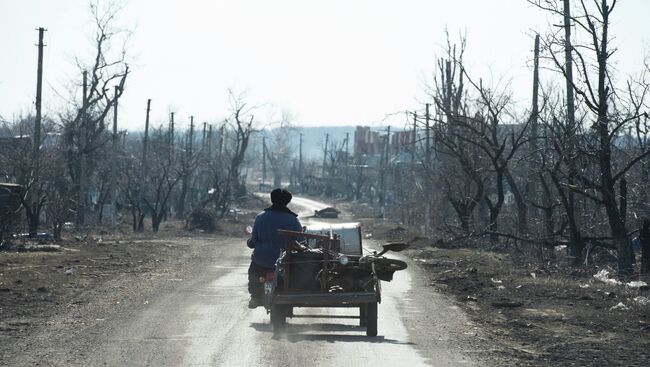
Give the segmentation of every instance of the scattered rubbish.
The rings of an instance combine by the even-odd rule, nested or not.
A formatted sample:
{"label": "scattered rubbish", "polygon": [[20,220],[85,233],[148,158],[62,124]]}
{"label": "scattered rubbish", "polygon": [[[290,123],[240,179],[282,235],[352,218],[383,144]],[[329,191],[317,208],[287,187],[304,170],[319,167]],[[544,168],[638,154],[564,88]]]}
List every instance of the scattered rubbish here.
{"label": "scattered rubbish", "polygon": [[496,289],[501,290],[505,290],[506,288],[506,287],[502,285],[498,285],[496,288]]}
{"label": "scattered rubbish", "polygon": [[609,271],[605,269],[601,269],[600,271],[596,273],[593,277],[598,280],[604,283],[612,285],[620,285],[623,283],[615,279],[609,278],[610,271],[609,273]]}
{"label": "scattered rubbish", "polygon": [[27,252],[56,252],[62,250],[61,246],[52,244],[41,244],[27,243],[27,244],[16,242],[8,241],[4,241],[0,247],[4,251]]}
{"label": "scattered rubbish", "polygon": [[500,284],[504,282],[502,281],[497,279],[491,278],[491,281],[495,284]]}
{"label": "scattered rubbish", "polygon": [[467,296],[466,301],[471,302],[478,302],[478,299],[476,297],[472,296]]}
{"label": "scattered rubbish", "polygon": [[626,286],[632,288],[638,288],[640,289],[645,287],[646,289],[648,286],[648,284],[644,281],[632,281],[628,283],[627,282]]}
{"label": "scattered rubbish", "polygon": [[611,307],[610,310],[611,311],[616,310],[625,311],[629,311],[630,309],[630,307],[626,305],[622,302],[620,302],[616,305]]}
{"label": "scattered rubbish", "polygon": [[367,239],[373,238],[372,237],[372,233],[366,233],[364,237]]}
{"label": "scattered rubbish", "polygon": [[590,285],[588,284],[579,284],[578,286],[583,289],[590,288]]}
{"label": "scattered rubbish", "polygon": [[638,296],[634,298],[634,301],[638,304],[644,306],[650,305],[650,300],[648,297],[642,296]]}
{"label": "scattered rubbish", "polygon": [[636,288],[640,290],[645,290],[650,288],[650,286],[644,281],[631,281],[627,283],[624,283],[615,279],[609,277],[610,272],[606,269],[602,269],[594,275],[594,278],[604,283],[612,285],[624,285],[630,288]]}
{"label": "scattered rubbish", "polygon": [[71,275],[75,275],[77,272],[76,268],[72,267],[73,268],[68,268],[70,269],[65,270],[64,274],[69,276]]}
{"label": "scattered rubbish", "polygon": [[515,308],[523,306],[523,302],[511,301],[498,301],[496,302],[492,302],[492,306],[494,307],[501,308]]}
{"label": "scattered rubbish", "polygon": [[24,233],[14,234],[13,236],[14,238],[18,238],[44,240],[49,241],[54,240],[54,238],[52,234],[47,232],[39,232],[34,235],[30,235],[29,233]]}
{"label": "scattered rubbish", "polygon": [[531,271],[530,276],[534,279],[536,279],[536,273],[532,272]]}

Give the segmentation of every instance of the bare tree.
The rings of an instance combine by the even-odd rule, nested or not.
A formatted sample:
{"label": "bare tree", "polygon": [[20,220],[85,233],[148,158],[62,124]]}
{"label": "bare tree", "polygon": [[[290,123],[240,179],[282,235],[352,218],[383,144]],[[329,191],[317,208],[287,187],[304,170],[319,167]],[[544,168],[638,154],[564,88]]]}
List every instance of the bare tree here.
{"label": "bare tree", "polygon": [[564,50],[569,41],[562,40],[554,33],[550,34],[545,41],[548,56],[554,66],[570,84],[570,90],[576,94],[590,120],[591,124],[585,136],[588,140],[581,151],[575,153],[583,155],[592,166],[597,168],[595,176],[589,176],[577,170],[575,185],[570,182],[564,183],[571,191],[587,197],[604,208],[606,215],[612,240],[618,251],[618,260],[619,274],[628,275],[632,273],[633,254],[626,223],[627,197],[627,181],[625,177],[631,169],[648,155],[648,151],[641,151],[618,162],[614,158],[620,132],[638,117],[641,111],[629,107],[614,84],[610,59],[616,49],[611,46],[610,26],[612,14],[617,4],[617,0],[601,0],[590,2],[579,0],[573,14],[569,15],[565,11],[570,1],[565,2],[561,8],[558,1],[546,0],[530,2],[554,15],[561,16],[571,22],[579,33],[577,39],[586,40],[580,44],[573,44],[571,48],[578,75],[574,78],[568,65],[557,57],[559,50]]}
{"label": "bare tree", "polygon": [[[236,96],[231,90],[230,95],[230,99],[232,110],[232,115],[226,121],[232,134],[228,134],[230,139],[226,142],[224,153],[228,160],[227,171],[227,186],[225,195],[231,200],[232,198],[244,195],[246,191],[245,184],[242,179],[241,174],[242,166],[249,143],[250,136],[253,131],[254,116],[251,108],[249,108],[242,95]],[[225,206],[221,208],[221,217],[225,214],[227,207]]]}
{"label": "bare tree", "polygon": [[171,149],[168,138],[162,129],[155,129],[152,134],[150,156],[148,160],[150,162],[145,180],[145,187],[143,195],[143,202],[151,214],[152,228],[154,233],[158,232],[161,223],[167,210],[169,199],[175,186],[179,181],[181,176],[175,163],[175,156],[168,151]]}
{"label": "bare tree", "polygon": [[[95,28],[94,41],[94,55],[91,63],[85,63],[77,59],[78,69],[83,73],[81,103],[76,102],[74,110],[65,112],[61,117],[66,144],[69,148],[67,152],[68,170],[72,181],[76,183],[78,196],[77,209],[77,224],[82,225],[85,220],[85,211],[88,205],[87,200],[87,188],[88,178],[92,176],[97,158],[94,153],[111,138],[107,133],[107,124],[106,119],[110,112],[115,101],[122,95],[129,71],[125,45],[117,52],[113,51],[114,43],[121,41],[125,42],[124,37],[129,35],[126,31],[116,28],[114,24],[121,9],[117,3],[110,2],[104,7],[100,6],[99,2],[91,2],[90,9]],[[110,90],[114,85],[118,86],[117,93],[113,94]]]}

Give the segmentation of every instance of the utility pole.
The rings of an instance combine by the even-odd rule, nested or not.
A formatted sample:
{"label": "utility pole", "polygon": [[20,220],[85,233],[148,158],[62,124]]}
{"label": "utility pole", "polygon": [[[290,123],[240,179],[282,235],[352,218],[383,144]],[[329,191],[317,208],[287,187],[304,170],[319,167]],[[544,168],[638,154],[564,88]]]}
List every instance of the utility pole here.
{"label": "utility pole", "polygon": [[[304,134],[300,132],[299,143],[299,158],[298,175],[298,179],[300,184],[302,187],[302,182],[303,174],[303,138]],[[301,190],[302,190],[302,188],[301,186]]]}
{"label": "utility pole", "polygon": [[211,123],[208,128],[207,145],[207,155],[208,159],[211,159],[212,151],[213,131],[213,127]]}
{"label": "utility pole", "polygon": [[86,155],[85,153],[87,141],[87,135],[86,131],[87,123],[87,89],[87,71],[83,71],[82,103],[82,110],[80,114],[79,155],[80,160],[79,177],[79,187],[77,207],[77,226],[78,228],[84,224],[86,200]]}
{"label": "utility pole", "polygon": [[388,126],[386,136],[385,136],[382,148],[382,154],[380,172],[380,190],[379,203],[383,213],[383,209],[385,205],[386,191],[386,169],[388,160],[388,156],[390,143],[390,126]]}
{"label": "utility pole", "polygon": [[207,122],[204,122],[203,126],[202,139],[202,147],[205,147],[206,144]]}
{"label": "utility pole", "polygon": [[[424,171],[425,177],[425,190],[432,190],[430,170],[431,158],[430,131],[430,104],[426,102],[425,107],[425,136],[426,140],[425,145],[425,167]],[[425,224],[424,228],[426,235],[430,231],[431,217],[431,196],[425,193],[426,200],[425,205]]]}
{"label": "utility pole", "polygon": [[425,111],[425,132],[426,136],[425,149],[426,149],[425,156],[426,171],[428,172],[429,168],[429,165],[431,161],[431,155],[430,132],[430,104],[426,102],[425,106],[426,110]]}
{"label": "utility pole", "polygon": [[174,112],[170,112],[170,119],[168,135],[168,149],[169,147],[168,154],[169,154],[168,158],[170,162],[174,155],[175,138],[174,135],[175,134],[174,129],[175,129],[174,122]]}
{"label": "utility pole", "polygon": [[564,0],[564,20],[565,42],[565,58],[566,80],[567,106],[567,114],[569,127],[573,129],[575,125],[575,109],[573,85],[573,67],[572,56],[571,33],[571,23],[570,4],[570,0]]}
{"label": "utility pole", "polygon": [[[416,113],[414,113],[413,124],[412,135],[412,139],[411,143],[412,147],[411,154],[411,170],[414,171],[414,167],[416,151],[416,138],[417,128],[416,123],[417,125]],[[407,120],[408,123],[408,111],[405,111]]]}
{"label": "utility pole", "polygon": [[266,151],[265,136],[263,136],[262,143],[263,162],[262,169],[262,184],[265,184],[266,180]]}
{"label": "utility pole", "polygon": [[189,153],[188,159],[190,160],[192,159],[193,151],[194,131],[194,116],[190,116],[190,131],[188,141],[188,155]]}
{"label": "utility pole", "polygon": [[326,133],[326,138],[325,143],[323,160],[322,173],[322,177],[325,177],[325,175],[327,164],[327,159],[329,140],[329,133]]}
{"label": "utility pole", "polygon": [[148,142],[148,133],[149,129],[150,113],[151,99],[148,99],[147,104],[146,113],[145,128],[143,142],[143,156],[142,160],[143,170],[147,171],[146,170],[147,167],[146,162],[147,158]]}
{"label": "utility pole", "polygon": [[222,156],[224,143],[225,133],[225,125],[222,124],[220,128],[219,143],[218,154],[219,154],[218,158],[221,163],[221,161]]}
{"label": "utility pole", "polygon": [[349,132],[346,132],[345,144],[346,162],[345,160],[346,166],[347,166],[349,162]]}
{"label": "utility pole", "polygon": [[175,136],[174,137],[175,131],[174,132],[175,127],[174,116],[175,114],[176,113],[172,112],[170,114],[170,146],[174,146],[174,142]]}
{"label": "utility pole", "polygon": [[[533,82],[532,108],[530,124],[531,124],[531,156],[540,160],[534,159],[534,164],[531,164],[529,168],[529,179],[530,185],[527,185],[527,197],[532,202],[538,202],[538,189],[537,180],[535,176],[536,170],[541,162],[542,157],[538,150],[538,123],[539,107],[538,103],[539,89],[539,63],[540,41],[540,36],[536,34],[534,45],[534,59]],[[531,208],[536,220],[539,210],[535,208]],[[548,204],[546,198],[544,198],[544,205]],[[548,223],[546,223],[546,228],[549,228]],[[547,233],[549,236],[553,233]]]}
{"label": "utility pole", "polygon": [[[577,170],[575,159],[575,134],[576,130],[575,117],[575,105],[573,83],[573,66],[572,55],[571,32],[571,23],[570,0],[564,0],[563,4],[565,40],[564,41],[565,55],[567,114],[567,130],[569,133],[567,150],[569,165],[568,183],[571,187],[576,182]],[[576,262],[580,255],[576,253],[577,248],[580,235],[577,230],[577,225],[575,222],[576,215],[574,193],[572,190],[567,190],[568,200],[568,206],[567,211],[571,213],[568,217],[569,222],[570,242],[574,245],[569,248],[569,256],[573,258]]]}
{"label": "utility pole", "polygon": [[[344,163],[345,180],[348,186],[350,186],[349,171],[350,171],[349,148],[349,132],[346,132],[345,145],[345,165]],[[346,195],[347,198],[351,198],[351,193],[352,191],[350,187],[346,190],[348,191]]]}
{"label": "utility pole", "polygon": [[36,109],[35,123],[33,137],[33,151],[32,162],[35,172],[38,172],[39,162],[39,156],[41,136],[41,128],[42,112],[41,108],[42,104],[42,89],[43,67],[43,55],[44,41],[43,43],[45,29],[41,27],[37,29],[39,34],[38,51],[37,74],[36,99],[35,101]]}
{"label": "utility pole", "polygon": [[111,165],[110,169],[111,173],[110,182],[111,206],[111,228],[116,228],[116,205],[117,197],[116,176],[117,154],[118,136],[117,132],[118,112],[118,104],[119,86],[115,86],[114,89],[113,121],[112,138],[112,148]]}
{"label": "utility pole", "polygon": [[[140,209],[143,201],[144,191],[144,181],[146,177],[147,167],[146,159],[147,161],[148,137],[149,123],[150,115],[150,111],[151,99],[148,99],[147,102],[146,114],[144,135],[143,138],[143,149],[141,166],[141,170],[139,177],[139,182],[137,196],[137,204]],[[137,226],[137,230],[140,231],[144,230],[142,221],[138,221]]]}

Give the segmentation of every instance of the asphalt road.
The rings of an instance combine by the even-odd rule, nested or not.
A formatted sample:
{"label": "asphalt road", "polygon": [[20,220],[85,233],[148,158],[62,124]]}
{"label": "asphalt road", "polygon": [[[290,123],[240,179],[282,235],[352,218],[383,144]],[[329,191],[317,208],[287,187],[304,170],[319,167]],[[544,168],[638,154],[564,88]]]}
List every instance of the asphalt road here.
{"label": "asphalt road", "polygon": [[[140,307],[131,309],[96,326],[92,335],[78,335],[75,342],[55,344],[46,355],[51,357],[44,365],[121,366],[398,366],[453,366],[478,364],[475,358],[480,351],[478,330],[452,302],[435,292],[415,265],[395,274],[394,282],[383,283],[383,299],[379,307],[378,337],[365,337],[365,328],[357,327],[358,319],[289,319],[285,335],[274,338],[265,309],[250,310],[246,307],[248,298],[246,287],[250,251],[241,240],[232,239],[229,243],[221,243],[208,246],[209,252],[187,277],[150,294]],[[309,222],[305,217],[325,204],[295,197],[291,207],[300,212],[303,222]],[[357,309],[296,309],[296,313],[354,314]]]}

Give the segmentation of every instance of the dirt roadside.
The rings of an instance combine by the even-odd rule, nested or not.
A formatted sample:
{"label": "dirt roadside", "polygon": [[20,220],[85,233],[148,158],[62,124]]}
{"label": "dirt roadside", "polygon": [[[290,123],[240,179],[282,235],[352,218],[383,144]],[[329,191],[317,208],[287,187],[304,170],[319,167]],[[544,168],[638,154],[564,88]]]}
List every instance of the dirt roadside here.
{"label": "dirt roadside", "polygon": [[450,295],[457,303],[498,347],[487,358],[493,365],[524,366],[646,366],[650,361],[650,293],[649,287],[634,288],[600,281],[593,276],[600,268],[578,269],[533,261],[504,249],[488,250],[456,244],[442,244],[433,239],[423,238],[403,227],[378,218],[378,212],[369,207],[338,203],[340,209],[353,211],[355,219],[362,222],[366,235],[381,241],[409,241],[412,246],[407,255],[424,269],[430,280],[430,285],[442,293]]}
{"label": "dirt roadside", "polygon": [[[125,233],[112,235],[102,234],[81,237],[70,234],[59,244],[46,243],[50,251],[0,251],[0,365],[11,366],[25,354],[29,354],[32,361],[39,361],[43,365],[74,365],[77,357],[81,357],[92,347],[88,344],[96,334],[105,333],[106,320],[120,319],[145,307],[153,292],[171,291],[211,259],[205,259],[206,246],[215,246],[236,241],[233,237],[242,235],[245,224],[249,223],[254,213],[245,212],[237,219],[229,219],[221,223],[219,233],[213,234],[182,230],[183,222],[166,223],[157,235]],[[56,355],[60,350],[77,351],[68,355]],[[65,348],[56,347],[65,344]]]}

